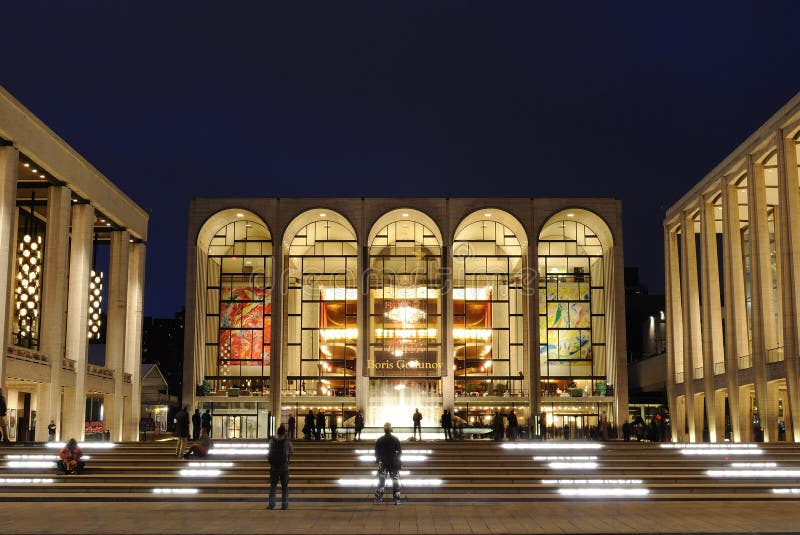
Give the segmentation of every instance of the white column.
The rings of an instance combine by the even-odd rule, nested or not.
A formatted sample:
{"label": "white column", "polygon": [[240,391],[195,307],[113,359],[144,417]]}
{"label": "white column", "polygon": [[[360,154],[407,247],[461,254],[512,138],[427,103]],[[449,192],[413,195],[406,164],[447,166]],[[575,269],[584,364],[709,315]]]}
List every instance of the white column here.
{"label": "white column", "polygon": [[782,279],[781,292],[784,335],[784,349],[787,389],[787,420],[791,419],[791,430],[794,442],[800,442],[800,323],[798,319],[800,315],[800,220],[797,216],[800,212],[800,179],[797,166],[796,141],[780,130],[776,138],[778,167],[779,203],[782,208],[779,212],[781,233],[780,256]]}
{"label": "white column", "polygon": [[[751,281],[752,353],[756,402],[760,423],[764,430],[768,429],[767,411],[768,405],[766,374],[766,352],[775,345],[775,329],[770,252],[770,244],[767,211],[766,193],[763,164],[755,161],[752,156],[748,156],[748,202],[750,226],[751,260]],[[768,433],[764,432],[764,440],[769,441]]]}
{"label": "white column", "polygon": [[702,353],[700,325],[700,313],[698,289],[696,248],[696,239],[693,219],[687,210],[683,215],[682,224],[681,257],[681,287],[683,310],[682,314],[684,337],[684,388],[686,399],[686,413],[688,421],[690,443],[698,440],[696,425],[694,394],[694,371],[697,364],[702,362]]}
{"label": "white column", "polygon": [[14,271],[13,266],[14,249],[16,241],[14,236],[16,223],[16,194],[19,152],[12,146],[0,146],[0,272],[5,275],[0,277],[0,299],[3,306],[0,306],[0,338],[2,345],[0,356],[0,385],[3,389],[5,396],[6,370],[6,350],[9,341],[8,336],[10,329],[10,317],[7,306],[11,300]]}
{"label": "white column", "polygon": [[139,435],[139,425],[141,410],[141,354],[145,264],[145,243],[131,243],[129,247],[128,280],[127,298],[128,304],[126,323],[125,366],[125,372],[131,374],[131,412],[126,426],[124,441],[138,441]]}
{"label": "white column", "polygon": [[[442,311],[442,349],[443,353],[440,360],[444,369],[441,370],[442,382],[442,396],[443,409],[450,410],[453,414],[455,399],[454,364],[455,363],[453,333],[454,324],[453,317],[453,253],[451,245],[447,245],[442,248],[442,257],[443,293],[441,301]],[[443,229],[445,237],[449,235],[448,229]]]}
{"label": "white column", "polygon": [[77,204],[72,207],[72,230],[70,248],[69,285],[66,338],[66,357],[75,361],[75,382],[74,397],[64,411],[68,418],[64,423],[63,438],[82,440],[84,436],[87,358],[88,303],[89,282],[92,261],[93,228],[95,217],[94,207],[87,204]]}
{"label": "white column", "polygon": [[538,288],[542,274],[538,272],[538,239],[532,243],[528,242],[526,254],[522,256],[523,330],[523,374],[527,384],[529,405],[528,418],[528,427],[534,430],[534,434],[538,433],[535,425],[541,409],[541,386],[539,323],[539,293]]}
{"label": "white column", "polygon": [[[356,344],[357,353],[356,372],[356,403],[357,409],[362,411],[365,419],[369,420],[368,404],[369,400],[369,377],[370,373],[367,363],[371,351],[369,347],[369,263],[368,248],[359,241],[357,248],[358,252],[357,267],[358,271],[357,312],[357,318],[358,336]],[[362,221],[359,234],[361,240],[366,239],[365,229]],[[377,422],[366,421],[367,425],[377,425]]]}
{"label": "white column", "polygon": [[717,430],[714,382],[714,363],[722,361],[723,345],[719,280],[719,268],[717,250],[717,238],[713,199],[703,196],[700,215],[701,231],[702,313],[702,336],[705,402],[710,442],[718,442]]}
{"label": "white column", "polygon": [[282,392],[283,360],[287,352],[284,349],[284,333],[287,328],[283,312],[288,294],[284,289],[288,287],[288,268],[282,245],[278,242],[273,248],[273,267],[271,323],[270,392],[270,411],[275,419],[276,425],[275,431],[281,420],[282,400]]}
{"label": "white column", "polygon": [[678,438],[678,416],[676,374],[676,363],[679,358],[682,363],[682,339],[676,340],[675,335],[682,333],[682,324],[674,319],[680,316],[680,300],[678,275],[677,248],[674,235],[665,222],[664,227],[665,286],[665,316],[667,359],[667,375],[666,382],[668,406],[674,422],[671,427],[671,439],[674,443]]}
{"label": "white column", "polygon": [[40,350],[48,357],[50,364],[50,377],[49,386],[37,396],[37,418],[35,434],[36,441],[46,441],[48,436],[47,428],[51,419],[57,423],[57,432],[61,430],[61,425],[58,421],[61,410],[61,389],[62,361],[65,354],[66,331],[67,294],[69,275],[69,232],[71,205],[71,193],[68,188],[61,186],[52,186],[48,190],[47,221],[45,244],[40,343]]}
{"label": "white column", "polygon": [[738,357],[749,354],[749,339],[745,293],[744,270],[742,251],[741,230],[737,187],[726,177],[721,177],[723,217],[723,263],[725,314],[725,349],[726,374],[728,385],[728,398],[731,422],[732,440],[740,443],[743,439],[743,426],[748,422],[741,422],[741,413],[739,399],[738,370]]}
{"label": "white column", "polygon": [[116,230],[111,232],[111,236],[107,317],[105,367],[114,371],[114,389],[113,396],[106,396],[105,417],[105,429],[110,432],[111,439],[117,442],[123,440],[124,421],[123,417],[124,409],[124,355],[125,357],[128,299],[128,278],[130,234],[124,230]]}

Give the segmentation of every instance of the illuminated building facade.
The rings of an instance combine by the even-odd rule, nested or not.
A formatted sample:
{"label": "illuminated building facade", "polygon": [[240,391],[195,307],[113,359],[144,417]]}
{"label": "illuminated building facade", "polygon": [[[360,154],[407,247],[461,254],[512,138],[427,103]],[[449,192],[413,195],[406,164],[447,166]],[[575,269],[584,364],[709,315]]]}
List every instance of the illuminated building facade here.
{"label": "illuminated building facade", "polygon": [[[109,435],[112,440],[138,440],[141,336],[145,248],[149,215],[7,92],[0,87],[0,299],[6,312],[0,315],[0,331],[3,335],[3,351],[0,357],[0,383],[7,401],[10,440],[47,440],[50,420],[55,423],[59,439]],[[102,333],[105,351],[96,363],[89,360],[89,344],[98,342]]]}
{"label": "illuminated building facade", "polygon": [[667,388],[674,441],[800,441],[800,320],[800,182],[798,178],[798,159],[800,155],[800,97],[799,93],[740,145],[667,211],[664,223],[666,288],[667,362]]}
{"label": "illuminated building facade", "polygon": [[470,424],[481,425],[494,410],[514,410],[522,422],[534,424],[542,411],[551,427],[581,432],[605,418],[612,423],[627,415],[627,398],[621,210],[619,201],[603,199],[453,199],[437,198],[399,199],[194,199],[190,208],[183,399],[191,405],[214,411],[214,437],[265,437],[270,413],[285,420],[321,408],[338,416],[341,426],[349,425],[357,409],[363,411],[367,426],[379,426],[389,419],[397,427],[410,426],[415,407],[423,413],[423,426],[437,427],[444,408]]}

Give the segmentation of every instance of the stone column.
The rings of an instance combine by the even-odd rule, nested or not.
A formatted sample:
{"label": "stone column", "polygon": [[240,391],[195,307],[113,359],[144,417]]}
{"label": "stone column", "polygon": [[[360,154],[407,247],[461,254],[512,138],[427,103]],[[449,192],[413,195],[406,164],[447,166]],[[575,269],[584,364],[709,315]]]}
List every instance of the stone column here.
{"label": "stone column", "polygon": [[717,429],[714,382],[715,375],[714,370],[715,362],[721,362],[724,358],[721,313],[722,314],[719,281],[719,267],[717,249],[717,235],[713,199],[707,196],[703,196],[700,215],[701,231],[702,306],[702,333],[705,403],[710,442],[718,442]]}
{"label": "stone column", "polygon": [[[451,415],[454,410],[455,392],[454,363],[455,365],[453,331],[454,326],[453,313],[453,248],[447,245],[442,247],[442,294],[441,299],[442,313],[441,317],[442,337],[442,348],[443,354],[440,359],[443,367],[441,371],[442,381],[443,409],[451,410]],[[450,236],[446,228],[443,236]]]}
{"label": "stone column", "polygon": [[540,394],[541,390],[540,385],[541,376],[540,365],[540,354],[538,300],[539,273],[537,268],[531,268],[531,266],[538,266],[538,253],[536,245],[529,242],[522,257],[522,291],[523,323],[523,374],[525,378],[528,394],[529,405],[528,412],[528,424],[531,429],[535,428],[536,420],[541,410]]}
{"label": "stone column", "polygon": [[72,206],[72,230],[70,246],[69,287],[67,310],[66,345],[66,357],[75,361],[75,380],[74,397],[64,411],[67,416],[64,426],[64,435],[82,441],[84,434],[86,391],[88,310],[90,273],[92,266],[93,228],[95,217],[94,208],[88,204],[77,204]]}
{"label": "stone column", "polygon": [[800,219],[790,215],[800,213],[800,180],[797,167],[796,142],[780,130],[776,137],[778,167],[779,203],[782,208],[779,212],[780,220],[780,257],[782,278],[781,293],[784,331],[784,351],[786,375],[788,420],[791,419],[791,431],[794,442],[800,442],[800,324],[798,320],[800,316]]}
{"label": "stone column", "polygon": [[[751,259],[751,284],[752,350],[755,396],[760,424],[764,429],[768,429],[767,410],[766,351],[775,346],[775,328],[772,286],[770,241],[768,223],[766,193],[763,164],[756,162],[750,154],[748,160],[748,205],[750,229]],[[768,441],[768,434],[765,433],[764,441]]]}
{"label": "stone column", "polygon": [[288,286],[288,267],[285,261],[286,256],[279,240],[273,247],[272,268],[273,277],[272,286],[271,330],[270,359],[270,411],[275,420],[275,428],[271,431],[275,432],[281,420],[282,402],[282,395],[283,359],[285,354],[284,347],[284,329],[289,328],[283,320],[284,316],[283,311],[285,302],[289,295],[285,290]]}
{"label": "stone column", "polygon": [[[678,413],[676,375],[676,362],[682,362],[682,324],[673,318],[680,317],[680,299],[678,275],[677,247],[674,234],[665,222],[664,227],[665,286],[665,309],[666,345],[667,349],[666,368],[667,373],[666,382],[668,406],[674,422],[671,427],[671,439],[674,443],[678,439],[677,417]],[[676,336],[681,338],[676,340]]]}
{"label": "stone column", "polygon": [[128,276],[130,235],[126,230],[111,231],[111,236],[107,317],[105,367],[114,371],[114,391],[112,396],[106,396],[107,403],[105,409],[105,428],[111,432],[111,439],[118,442],[123,440],[124,432],[124,360],[127,336]]}
{"label": "stone column", "polygon": [[749,354],[749,340],[745,294],[744,271],[742,251],[741,228],[739,217],[738,195],[736,185],[731,183],[727,177],[722,177],[720,188],[722,192],[723,210],[723,263],[725,314],[725,349],[726,374],[728,385],[728,398],[730,411],[732,438],[733,442],[742,442],[743,436],[739,398],[738,371],[738,357]]}
{"label": "stone column", "polygon": [[128,305],[126,319],[125,372],[131,374],[131,395],[130,402],[131,410],[124,434],[124,441],[139,441],[139,423],[141,416],[141,356],[144,290],[145,264],[145,243],[130,243],[129,250],[127,301]]}
{"label": "stone column", "polygon": [[[367,239],[361,224],[358,243],[357,276],[358,289],[357,294],[357,321],[358,335],[356,345],[356,403],[357,409],[362,411],[364,418],[368,420],[369,380],[369,369],[367,363],[370,354],[369,343],[369,296],[370,288],[368,248],[362,244],[362,240]],[[377,422],[364,422],[370,425],[377,425]]]}
{"label": "stone column", "polygon": [[[16,148],[12,146],[0,146],[0,272],[6,272],[6,277],[0,277],[0,302],[7,306],[11,301],[11,296],[13,292],[14,260],[16,217],[16,195],[19,154]],[[0,386],[6,395],[6,349],[9,344],[9,338],[11,318],[6,307],[0,314],[0,332],[2,344],[2,351],[0,355]]]}
{"label": "stone column", "polygon": [[698,363],[702,363],[702,356],[700,314],[697,271],[696,242],[694,220],[687,210],[683,215],[682,222],[681,259],[681,277],[682,309],[684,356],[684,390],[686,398],[686,413],[688,421],[690,443],[698,440],[696,425],[694,394],[694,372]]}
{"label": "stone column", "polygon": [[62,361],[65,355],[67,301],[69,273],[69,232],[71,205],[71,193],[68,188],[61,186],[52,186],[48,190],[47,221],[45,244],[41,323],[40,350],[48,357],[50,364],[50,377],[49,386],[37,396],[37,418],[35,436],[36,441],[46,441],[48,437],[48,426],[51,419],[56,422],[58,432],[62,431],[59,417],[61,413]]}

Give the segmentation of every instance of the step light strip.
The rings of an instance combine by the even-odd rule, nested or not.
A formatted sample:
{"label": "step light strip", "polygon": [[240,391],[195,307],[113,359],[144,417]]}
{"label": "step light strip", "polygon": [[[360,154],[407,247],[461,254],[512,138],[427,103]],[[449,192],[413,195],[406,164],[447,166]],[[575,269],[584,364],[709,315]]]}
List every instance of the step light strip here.
{"label": "step light strip", "polygon": [[733,462],[730,467],[737,468],[743,468],[747,469],[752,468],[773,468],[777,467],[777,462],[752,462],[754,463],[746,462]]}
{"label": "step light strip", "polygon": [[555,469],[594,469],[598,467],[598,463],[594,462],[552,462],[548,464],[548,468]]}
{"label": "step light strip", "polygon": [[189,467],[208,468],[229,468],[234,466],[234,462],[193,462],[189,463]]}
{"label": "step light strip", "polygon": [[[421,462],[427,460],[427,456],[423,455],[409,455],[403,454],[400,459],[404,462]],[[366,462],[377,462],[376,456],[372,455],[359,455],[358,457],[359,461]]]}
{"label": "step light strip", "polygon": [[[111,449],[116,447],[116,444],[111,442],[82,442],[77,445],[82,449]],[[49,448],[60,449],[65,447],[67,445],[64,443],[48,442],[45,447]]]}
{"label": "step light strip", "polygon": [[244,456],[267,455],[269,451],[268,449],[254,449],[235,448],[215,447],[209,450],[209,454],[222,455],[240,455]]}
{"label": "step light strip", "polygon": [[185,495],[198,494],[199,490],[196,488],[153,488],[152,491],[155,494],[166,494]]}
{"label": "step light strip", "polygon": [[642,484],[644,480],[638,479],[544,479],[540,481],[546,485],[631,485]]}
{"label": "step light strip", "polygon": [[50,478],[0,478],[0,484],[49,484],[54,482],[54,479]]}
{"label": "step light strip", "polygon": [[[400,488],[412,486],[417,487],[435,487],[443,485],[443,479],[432,478],[430,479],[414,478],[400,480]],[[377,488],[378,480],[370,478],[341,478],[336,481],[340,486],[375,487]],[[391,483],[393,487],[393,483],[392,480],[387,478],[386,484]]]}
{"label": "step light strip", "polygon": [[726,469],[722,470],[707,470],[705,474],[711,477],[752,478],[769,477],[781,477],[800,478],[800,470],[773,469],[755,470],[741,469],[737,470],[733,469]]}
{"label": "step light strip", "polygon": [[783,495],[787,494],[796,495],[800,494],[800,488],[773,488],[771,493],[778,494],[783,494]]}
{"label": "step light strip", "polygon": [[[429,455],[433,453],[433,450],[403,450],[402,454],[405,455],[412,454],[425,455]],[[374,454],[374,450],[355,450],[354,453],[359,454]]]}
{"label": "step light strip", "polygon": [[681,454],[686,455],[701,455],[705,456],[716,455],[761,455],[764,451],[760,449],[693,449],[686,448],[680,450]]}
{"label": "step light strip", "polygon": [[[411,472],[407,470],[403,470],[399,471],[399,473],[400,476],[406,476],[410,475]],[[378,472],[376,471],[374,471],[370,473],[374,476],[378,476]]]}
{"label": "step light strip", "polygon": [[227,448],[264,448],[268,447],[268,442],[240,443],[234,443],[220,442],[220,447]]}
{"label": "step light strip", "polygon": [[649,494],[649,490],[645,488],[562,488],[557,491],[564,496],[595,498],[593,497],[642,497]]}
{"label": "step light strip", "polygon": [[597,443],[543,443],[539,444],[527,443],[504,443],[501,447],[505,449],[536,450],[594,450],[601,449],[603,446]]}
{"label": "step light strip", "polygon": [[667,444],[661,444],[660,447],[667,449],[755,449],[759,447],[756,444],[748,443],[729,443],[713,444],[704,443],[676,444],[669,443]]}
{"label": "step light strip", "polygon": [[595,461],[599,458],[596,456],[534,456],[533,459],[535,461]]}
{"label": "step light strip", "polygon": [[10,468],[56,468],[56,463],[51,461],[8,461],[6,465]]}
{"label": "step light strip", "polygon": [[183,469],[179,471],[179,475],[183,477],[219,477],[222,473],[222,471],[218,469]]}

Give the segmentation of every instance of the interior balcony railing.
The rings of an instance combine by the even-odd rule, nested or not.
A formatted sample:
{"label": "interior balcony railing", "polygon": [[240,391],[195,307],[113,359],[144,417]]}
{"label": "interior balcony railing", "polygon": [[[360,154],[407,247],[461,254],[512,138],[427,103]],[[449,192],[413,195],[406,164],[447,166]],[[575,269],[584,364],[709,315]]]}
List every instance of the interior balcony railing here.
{"label": "interior balcony railing", "polygon": [[752,355],[744,355],[738,357],[738,370],[748,369],[753,367],[753,360]]}
{"label": "interior balcony railing", "polygon": [[704,377],[704,369],[701,365],[700,367],[695,367],[694,370],[694,379],[703,379]]}
{"label": "interior balcony railing", "polygon": [[768,350],[766,355],[766,359],[767,363],[772,363],[784,361],[784,351],[783,346],[779,346]]}

